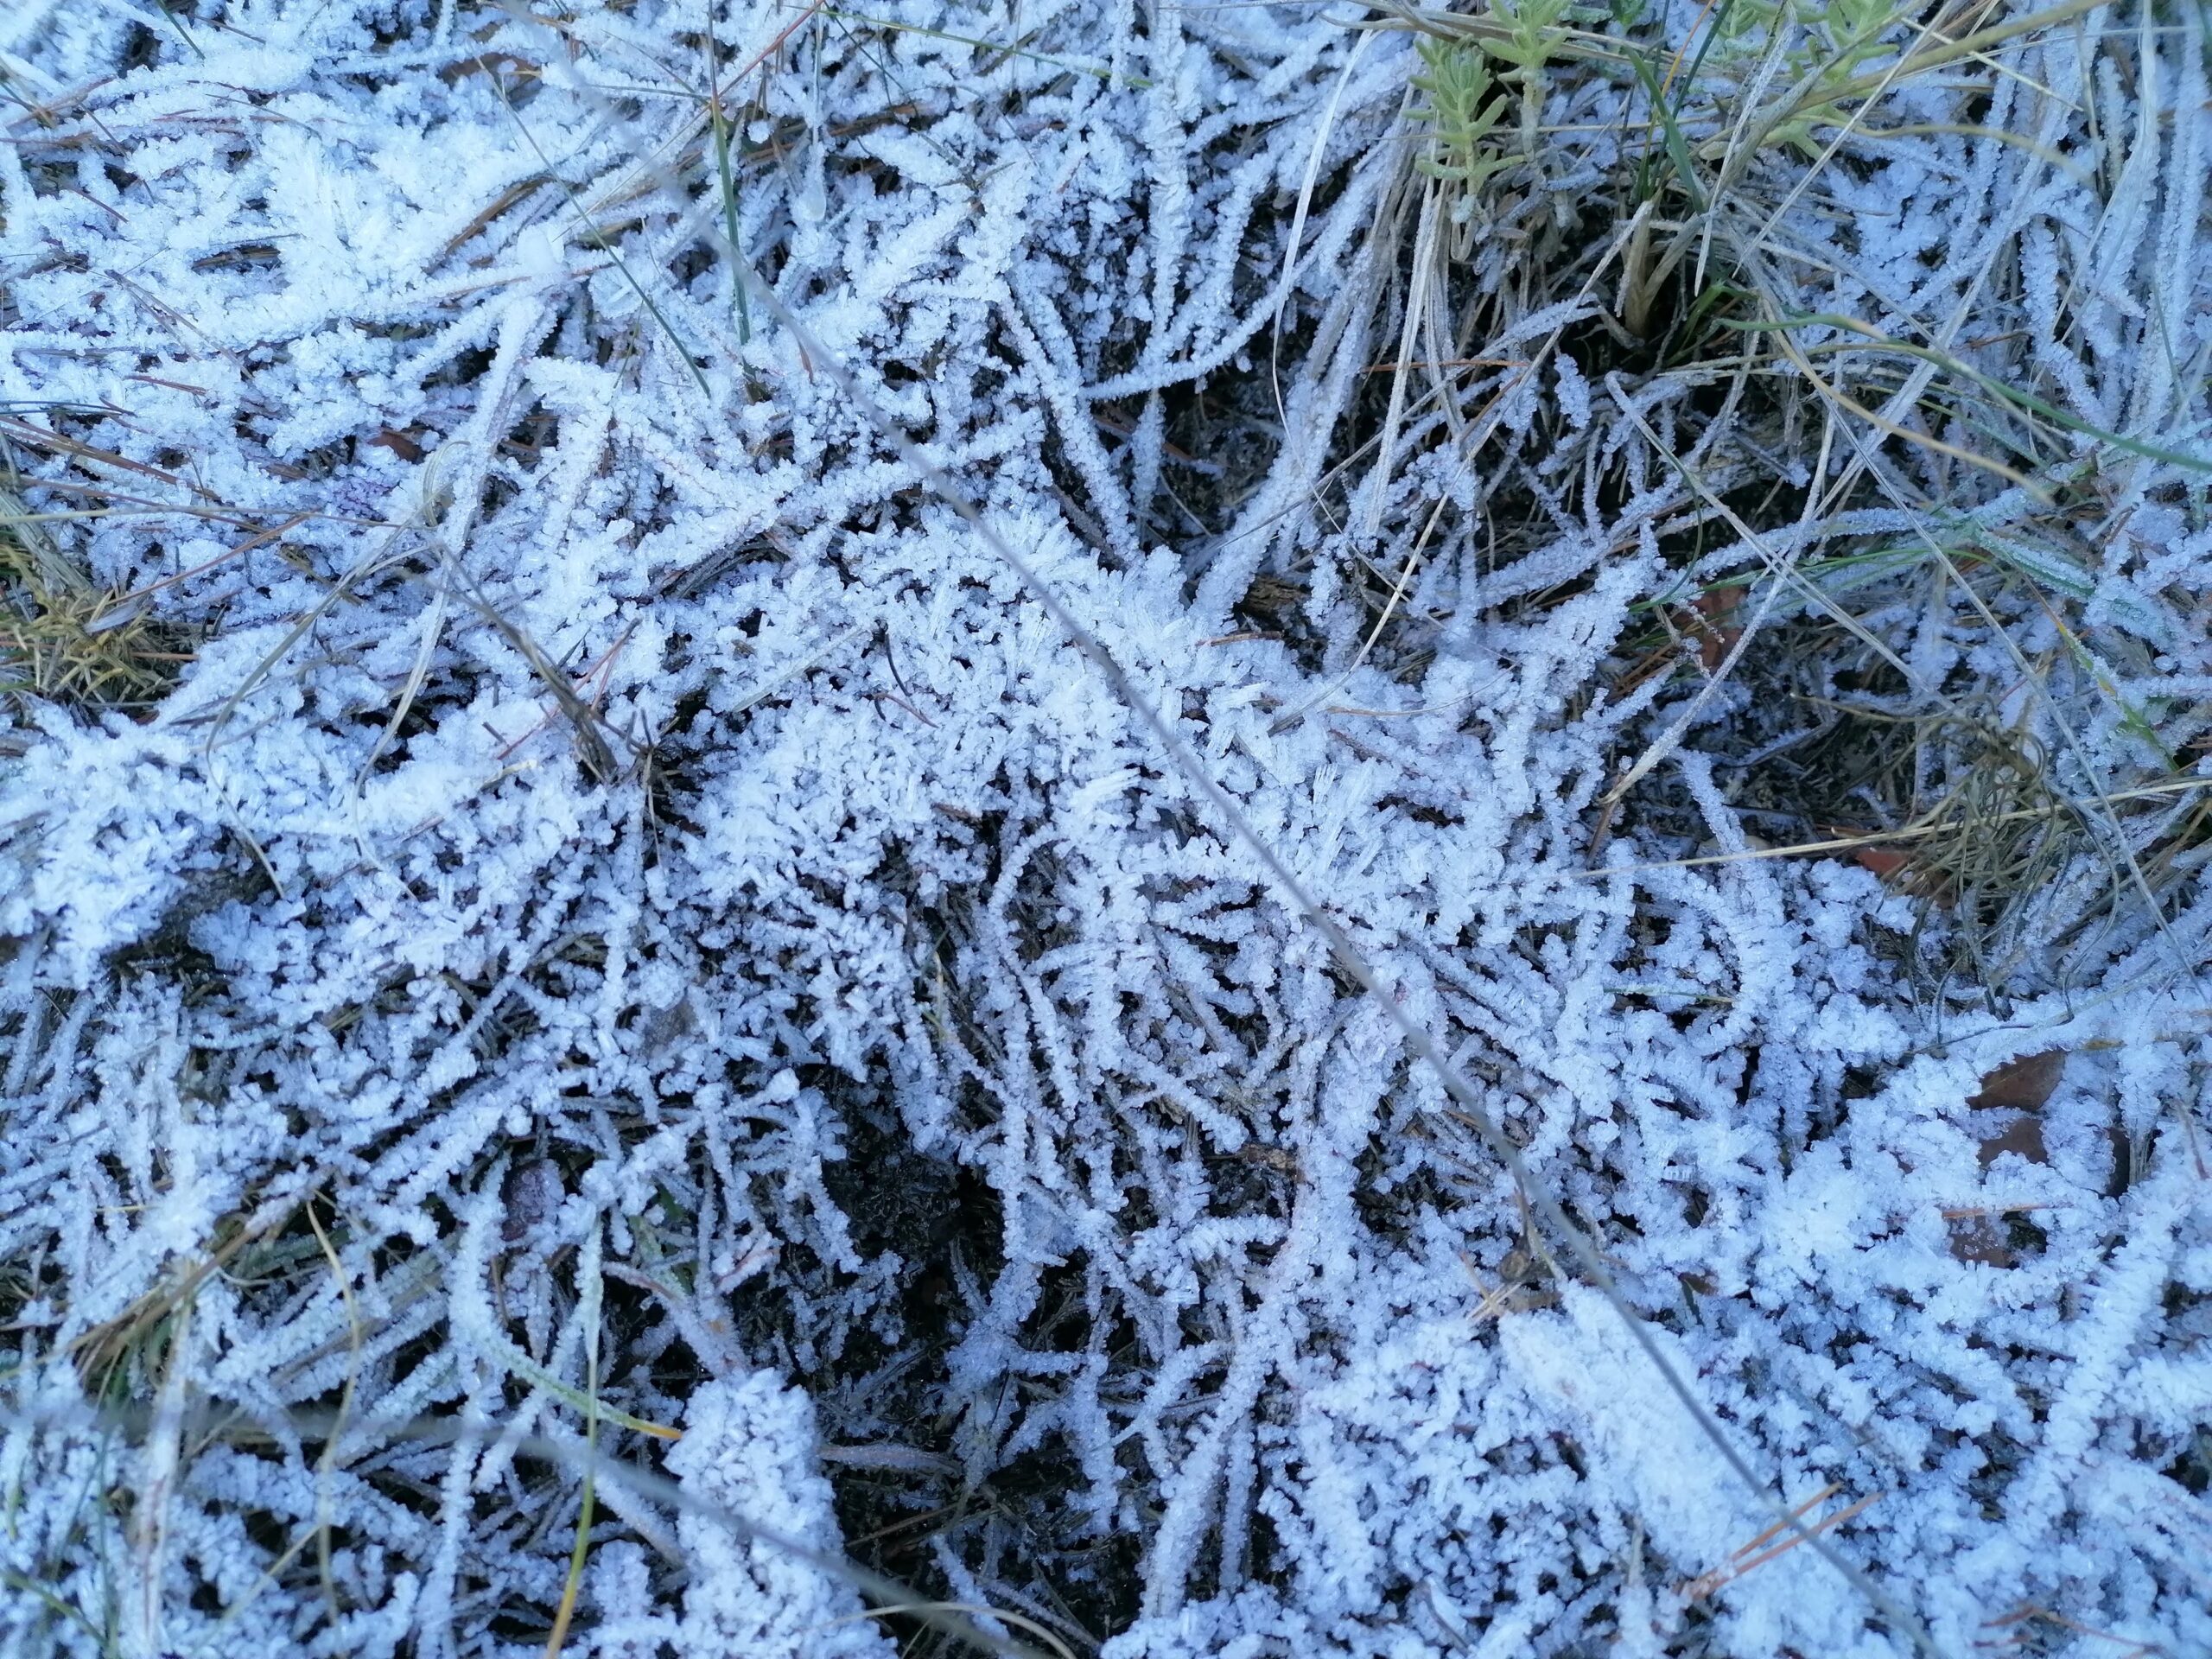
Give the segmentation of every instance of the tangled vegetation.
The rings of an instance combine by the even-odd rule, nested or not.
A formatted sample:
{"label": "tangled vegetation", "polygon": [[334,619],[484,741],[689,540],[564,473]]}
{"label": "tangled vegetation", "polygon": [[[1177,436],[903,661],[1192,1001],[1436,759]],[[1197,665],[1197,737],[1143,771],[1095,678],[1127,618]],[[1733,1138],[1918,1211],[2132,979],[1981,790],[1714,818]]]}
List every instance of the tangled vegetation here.
{"label": "tangled vegetation", "polygon": [[997,1648],[1072,1656],[2189,1653],[2212,1644],[2205,997],[2212,547],[2212,108],[2203,11],[2165,0],[1611,0],[1367,7],[732,0],[168,0],[157,9],[22,0],[0,15],[0,1652],[96,1656],[832,1656]]}

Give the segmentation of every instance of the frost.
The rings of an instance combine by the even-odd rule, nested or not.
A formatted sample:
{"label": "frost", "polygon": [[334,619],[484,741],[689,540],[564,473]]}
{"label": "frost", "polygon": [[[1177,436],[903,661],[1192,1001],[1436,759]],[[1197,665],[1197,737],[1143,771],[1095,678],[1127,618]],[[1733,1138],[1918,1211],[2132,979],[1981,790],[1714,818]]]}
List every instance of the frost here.
{"label": "frost", "polygon": [[688,1496],[722,1506],[779,1540],[740,1538],[710,1514],[687,1512],[677,1523],[690,1580],[677,1640],[680,1652],[706,1655],[819,1656],[858,1659],[891,1651],[881,1632],[861,1615],[860,1599],[849,1586],[783,1547],[785,1540],[834,1554],[841,1545],[830,1485],[814,1465],[812,1412],[804,1397],[766,1372],[707,1384],[692,1397],[683,1440],[667,1460]]}
{"label": "frost", "polygon": [[[1016,1640],[1046,1628],[1117,1659],[1461,1654],[1904,1655],[1910,1645],[1738,1483],[1422,1069],[1091,664],[766,302],[788,309],[1094,632],[1468,1077],[1542,1185],[1599,1238],[1629,1303],[1777,1496],[1959,1655],[2011,1637],[2212,1650],[2208,1190],[2199,797],[2211,675],[2203,442],[2207,105],[2199,35],[2101,7],[2021,56],[1974,111],[1940,88],[1768,226],[1797,308],[1955,323],[1939,347],[2064,402],[2057,497],[1937,461],[1941,513],[1902,502],[1897,460],[1698,451],[1718,386],[1610,371],[1618,268],[1529,301],[1499,251],[1545,222],[1611,246],[1590,172],[1560,171],[1459,257],[1474,346],[1418,312],[1402,137],[1411,48],[1309,7],[886,2],[868,17],[749,1],[245,0],[155,8],[24,0],[0,10],[0,460],[67,556],[166,630],[168,691],[123,711],[22,699],[0,726],[1,1652],[205,1656],[541,1654],[565,1603],[571,1653],[861,1655],[908,1639],[837,1567],[847,1554]],[[2005,719],[2073,802],[2153,754],[2174,787],[2117,831],[2164,907],[2114,906],[2120,858],[2066,860],[1980,990],[1946,956],[1969,923],[1840,856],[1777,859],[1746,777],[1822,738],[1821,697],[1704,671],[1691,589],[1794,627],[1846,603],[1901,673],[2012,687]],[[1885,583],[1938,530],[2033,653],[1904,605]],[[1608,168],[1637,93],[1593,81],[1547,106]],[[2034,1132],[1976,1093],[2001,1065],[2067,1056]],[[1865,353],[1854,391],[1915,420],[1921,358]],[[1745,524],[1776,478],[1815,496],[1854,467],[1827,518]],[[1464,355],[1463,409],[1370,370]],[[643,1477],[597,1481],[584,1570],[570,1580],[588,1443]],[[721,192],[708,78],[726,98],[736,188]],[[2027,693],[2030,668],[2078,692],[2071,726]],[[1637,754],[1660,755],[1618,817],[1609,798]],[[1808,327],[1820,364],[1859,347]]]}

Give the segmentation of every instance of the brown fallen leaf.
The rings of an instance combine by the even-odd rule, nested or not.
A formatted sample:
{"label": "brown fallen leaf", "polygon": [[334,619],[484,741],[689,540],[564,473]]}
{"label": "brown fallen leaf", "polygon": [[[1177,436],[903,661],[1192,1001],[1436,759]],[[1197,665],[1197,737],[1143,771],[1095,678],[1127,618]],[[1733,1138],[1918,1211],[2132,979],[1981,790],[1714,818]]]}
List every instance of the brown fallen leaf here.
{"label": "brown fallen leaf", "polygon": [[1701,590],[1690,602],[1694,614],[1691,626],[1698,643],[1700,663],[1707,673],[1716,672],[1740,639],[1743,631],[1734,621],[1745,593],[1740,587],[1725,586]]}
{"label": "brown fallen leaf", "polygon": [[1853,856],[1862,867],[1885,881],[1903,873],[1910,865],[1909,855],[1891,849],[1877,847],[1868,847],[1858,849]]}
{"label": "brown fallen leaf", "polygon": [[1974,1109],[2008,1108],[2025,1111],[2039,1111],[2051,1096],[2063,1076],[2068,1051],[2052,1050],[2016,1058],[1993,1070],[1982,1079],[1980,1090],[1966,1103]]}
{"label": "brown fallen leaf", "polygon": [[1931,869],[1907,852],[1885,846],[1868,846],[1857,849],[1853,856],[1860,866],[1873,874],[1886,885],[1911,897],[1929,899],[1941,907],[1948,908],[1955,896],[1950,879],[1939,869]]}
{"label": "brown fallen leaf", "polygon": [[[1984,1135],[1979,1148],[1979,1160],[1985,1169],[2008,1151],[2036,1164],[2048,1161],[2040,1113],[2063,1078],[2068,1052],[2055,1049],[2016,1058],[1993,1070],[1982,1079],[1980,1090],[1965,1103],[1970,1109],[2008,1113],[2001,1127]],[[1949,1212],[1952,1254],[1959,1260],[2010,1268],[2018,1264],[2018,1256],[2010,1242],[2004,1216],[2035,1206],[2017,1205]]]}

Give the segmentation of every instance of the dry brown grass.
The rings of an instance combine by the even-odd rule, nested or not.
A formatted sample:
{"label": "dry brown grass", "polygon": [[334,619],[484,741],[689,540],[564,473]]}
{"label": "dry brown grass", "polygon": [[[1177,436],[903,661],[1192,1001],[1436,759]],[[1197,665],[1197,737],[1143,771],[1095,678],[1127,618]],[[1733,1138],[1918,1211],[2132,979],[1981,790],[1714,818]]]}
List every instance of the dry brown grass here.
{"label": "dry brown grass", "polygon": [[0,484],[0,690],[68,706],[99,709],[143,709],[158,702],[190,654],[157,622],[145,601],[99,588],[59,550],[14,489]]}

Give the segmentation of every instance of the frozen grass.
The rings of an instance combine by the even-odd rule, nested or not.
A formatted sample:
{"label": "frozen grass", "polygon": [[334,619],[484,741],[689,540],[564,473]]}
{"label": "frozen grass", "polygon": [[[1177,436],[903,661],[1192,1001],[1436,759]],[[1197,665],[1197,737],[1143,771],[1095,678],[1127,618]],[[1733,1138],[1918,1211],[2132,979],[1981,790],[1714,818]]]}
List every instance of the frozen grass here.
{"label": "frozen grass", "polygon": [[[1867,3],[1783,13],[1723,0],[1681,32],[1629,5],[1608,18],[1537,0],[1471,16],[1404,8],[1392,16],[1420,38],[1415,118],[1427,129],[1395,210],[1414,252],[1377,468],[1365,486],[1373,526],[1406,421],[1440,426],[1462,452],[1501,442],[1495,418],[1469,432],[1461,409],[1501,410],[1561,353],[1569,396],[1531,423],[1551,448],[1537,468],[1494,467],[1475,491],[1484,514],[1601,521],[1624,484],[1615,464],[1624,420],[1694,504],[1655,530],[1676,586],[1649,607],[1667,635],[1633,657],[1624,690],[1677,664],[1690,633],[1707,685],[1688,705],[1697,721],[1728,721],[1743,765],[1732,790],[1757,791],[1768,839],[1818,844],[1862,830],[1870,807],[1901,837],[1890,875],[1953,911],[1945,968],[1998,995],[2056,938],[2159,912],[2166,875],[2192,868],[2196,804],[2171,737],[2121,683],[2144,683],[2180,592],[2129,591],[2094,570],[2091,517],[2153,470],[2202,501],[2202,450],[2111,431],[2072,410],[2051,353],[2037,362],[2024,319],[2024,249],[2008,244],[1961,296],[1909,264],[1884,283],[1881,213],[1865,186],[1897,172],[1899,137],[1944,132],[2016,150],[2044,175],[2093,184],[2050,123],[2056,93],[2008,77],[1957,84],[1957,67],[2007,42],[2046,41],[2084,14],[2079,4],[2010,17],[1985,4],[1929,14]],[[2205,362],[2202,342],[2170,340],[2099,401],[2181,423]],[[1544,108],[1627,80],[1647,94],[1624,123],[1541,124]],[[2101,866],[2111,904],[2025,922],[2066,870]],[[1722,685],[1737,677],[1796,706],[1798,733],[1783,743]],[[1692,729],[1685,720],[1643,750],[1605,798],[1615,807]],[[1777,242],[1776,230],[1803,202],[1830,204],[1813,246]],[[1445,550],[1428,535],[1392,582],[1382,616],[1395,616],[1413,570]],[[1514,345],[1518,318],[1560,308],[1533,353]],[[2106,223],[2152,205],[2105,201]]]}
{"label": "frozen grass", "polygon": [[174,664],[187,659],[168,650],[143,605],[114,594],[99,594],[54,544],[37,516],[26,510],[14,490],[0,486],[0,588],[6,595],[5,621],[0,623],[0,673],[8,693],[48,703],[109,708],[145,708],[156,704],[174,678]]}
{"label": "frozen grass", "polygon": [[2205,25],[2189,7],[1504,3],[1483,10],[599,3],[537,9],[346,0],[95,10],[35,0],[1,16],[0,276],[7,452],[0,1205],[0,1646],[35,1654],[804,1655],[992,1645],[1131,1659],[1197,1654],[2190,1652],[2210,1643],[2203,963],[2208,516]]}

